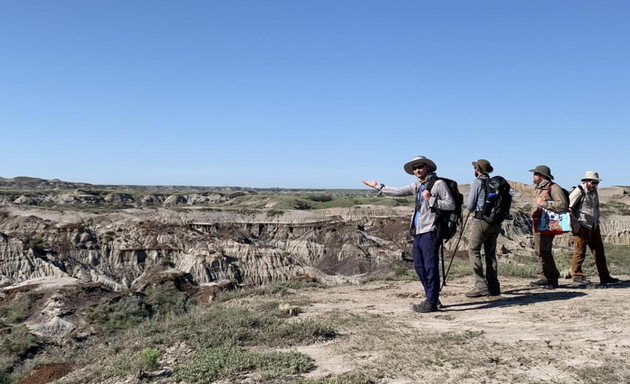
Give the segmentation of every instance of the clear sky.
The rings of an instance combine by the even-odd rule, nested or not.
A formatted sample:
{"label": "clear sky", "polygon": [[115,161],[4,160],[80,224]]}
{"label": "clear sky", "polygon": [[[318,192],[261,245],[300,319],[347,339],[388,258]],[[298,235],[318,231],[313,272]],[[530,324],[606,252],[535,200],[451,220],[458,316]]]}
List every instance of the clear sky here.
{"label": "clear sky", "polygon": [[68,1],[0,0],[0,177],[28,176],[103,184],[147,184],[272,187],[362,188],[361,179],[370,178],[391,185],[404,185],[414,181],[401,167],[415,155],[424,155],[438,163],[438,174],[464,183],[473,180],[471,160],[489,158],[498,173],[509,179],[531,183],[530,168],[547,163],[560,184],[569,187],[579,182],[586,170],[598,170],[606,185],[630,185],[628,161],[630,113],[630,1],[533,0],[457,1],[229,0],[168,1],[148,0]]}

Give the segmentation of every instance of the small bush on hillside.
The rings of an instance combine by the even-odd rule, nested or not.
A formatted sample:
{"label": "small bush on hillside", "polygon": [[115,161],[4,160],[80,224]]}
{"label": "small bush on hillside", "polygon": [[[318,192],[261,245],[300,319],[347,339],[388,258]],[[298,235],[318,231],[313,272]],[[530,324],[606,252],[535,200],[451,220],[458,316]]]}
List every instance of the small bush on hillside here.
{"label": "small bush on hillside", "polygon": [[300,210],[308,210],[312,209],[311,205],[304,201],[300,200],[296,200],[294,204],[294,208]]}
{"label": "small bush on hillside", "polygon": [[152,371],[156,370],[160,368],[158,361],[160,355],[158,350],[154,348],[148,348],[141,351],[139,360],[140,360],[139,368],[144,371]]}
{"label": "small bush on hillside", "polygon": [[144,302],[149,308],[151,316],[158,315],[165,315],[169,313],[182,314],[186,312],[192,306],[192,302],[188,298],[186,293],[179,291],[171,284],[157,286],[151,290],[146,292],[146,296]]}
{"label": "small bush on hillside", "polygon": [[5,322],[11,324],[17,324],[27,319],[34,302],[41,298],[43,294],[39,292],[29,292],[25,294],[21,294],[11,303],[0,307],[0,323]]}
{"label": "small bush on hillside", "polygon": [[0,356],[8,361],[12,361],[27,354],[32,349],[38,346],[37,339],[29,331],[25,325],[20,325],[7,329],[9,330],[3,330],[3,333],[0,337]]}
{"label": "small bush on hillside", "polygon": [[165,316],[172,313],[177,315],[186,313],[195,303],[187,297],[186,293],[178,291],[172,284],[158,286],[145,292],[145,295],[123,297],[117,300],[107,301],[85,311],[85,315],[87,319],[94,323],[102,326],[109,331],[118,331],[128,329],[137,325],[146,319],[156,316]]}
{"label": "small bush on hillside", "polygon": [[101,325],[106,329],[112,331],[117,331],[127,329],[135,326],[139,324],[146,318],[150,316],[149,310],[139,297],[133,297],[127,296],[114,301],[107,301],[85,311],[85,315],[87,319],[94,323]]}
{"label": "small bush on hillside", "polygon": [[310,200],[316,202],[327,202],[332,200],[334,198],[330,195],[313,195],[308,197],[309,199]]}

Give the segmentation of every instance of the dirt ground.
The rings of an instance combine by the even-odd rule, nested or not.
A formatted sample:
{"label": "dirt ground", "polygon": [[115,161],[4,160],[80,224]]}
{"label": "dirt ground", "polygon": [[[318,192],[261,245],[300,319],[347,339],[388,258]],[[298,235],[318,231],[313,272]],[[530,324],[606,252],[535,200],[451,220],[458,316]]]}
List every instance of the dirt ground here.
{"label": "dirt ground", "polygon": [[570,280],[560,280],[561,288],[551,290],[528,287],[529,280],[514,278],[501,280],[503,295],[490,298],[468,299],[464,295],[472,286],[472,278],[461,278],[445,286],[440,298],[445,307],[437,313],[421,314],[412,312],[411,305],[422,301],[424,296],[421,284],[416,281],[374,282],[359,286],[344,286],[298,293],[313,302],[300,317],[331,319],[342,330],[338,338],[326,343],[294,348],[313,357],[318,368],[306,375],[311,378],[331,377],[348,372],[364,372],[387,383],[444,382],[470,383],[537,382],[577,383],[630,382],[630,372],[627,362],[630,355],[630,282],[628,276],[621,276],[621,284],[603,288],[578,288],[570,285]]}

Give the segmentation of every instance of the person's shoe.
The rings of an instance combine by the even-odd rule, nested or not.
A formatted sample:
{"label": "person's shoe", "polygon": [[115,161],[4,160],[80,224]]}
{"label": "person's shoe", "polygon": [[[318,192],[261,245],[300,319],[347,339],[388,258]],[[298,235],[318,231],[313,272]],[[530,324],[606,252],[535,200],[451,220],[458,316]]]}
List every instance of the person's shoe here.
{"label": "person's shoe", "polygon": [[610,277],[610,276],[606,279],[604,279],[600,281],[600,285],[606,285],[619,283],[619,279],[618,278]]}
{"label": "person's shoe", "polygon": [[494,292],[490,291],[489,294],[489,296],[500,296],[501,294],[501,292],[500,291]]}
{"label": "person's shoe", "polygon": [[534,281],[530,282],[530,286],[535,287],[540,287],[546,285],[547,285],[547,280],[543,279],[541,279]]}
{"label": "person's shoe", "polygon": [[572,284],[578,286],[586,286],[591,285],[591,281],[583,277],[575,279],[574,278]]}
{"label": "person's shoe", "polygon": [[547,284],[543,286],[542,287],[542,288],[547,289],[554,289],[559,287],[558,281],[556,280],[547,280]]}
{"label": "person's shoe", "polygon": [[421,303],[412,305],[412,309],[414,312],[421,313],[427,313],[434,312],[438,311],[437,305],[429,303],[430,302],[424,301]]}
{"label": "person's shoe", "polygon": [[466,297],[471,298],[476,298],[490,295],[490,292],[487,290],[489,289],[475,289],[477,290],[470,291],[465,294]]}
{"label": "person's shoe", "polygon": [[556,280],[552,280],[540,279],[529,283],[531,284],[530,285],[530,286],[547,289],[554,289],[558,287],[558,281]]}
{"label": "person's shoe", "polygon": [[438,298],[437,307],[439,309],[445,308],[444,307],[444,306]]}

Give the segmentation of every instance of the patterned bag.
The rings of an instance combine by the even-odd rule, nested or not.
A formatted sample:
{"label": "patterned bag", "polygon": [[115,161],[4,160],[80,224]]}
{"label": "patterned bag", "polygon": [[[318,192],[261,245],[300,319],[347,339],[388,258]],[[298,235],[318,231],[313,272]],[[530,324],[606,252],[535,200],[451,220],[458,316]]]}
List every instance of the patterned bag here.
{"label": "patterned bag", "polygon": [[534,231],[538,232],[542,235],[556,235],[566,233],[572,231],[571,218],[571,212],[563,212],[559,213],[551,211],[541,207],[532,214],[534,225]]}
{"label": "patterned bag", "polygon": [[[542,235],[557,235],[569,232],[572,232],[571,212],[554,212],[541,207],[540,207],[532,214],[534,231],[539,233]],[[549,188],[544,197],[546,199],[549,193]]]}

